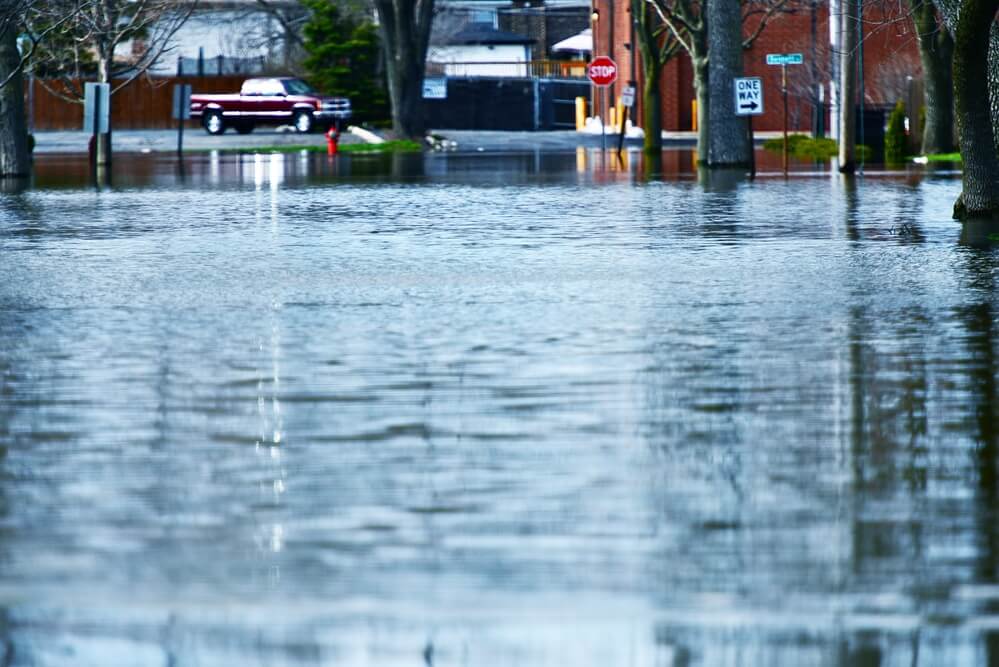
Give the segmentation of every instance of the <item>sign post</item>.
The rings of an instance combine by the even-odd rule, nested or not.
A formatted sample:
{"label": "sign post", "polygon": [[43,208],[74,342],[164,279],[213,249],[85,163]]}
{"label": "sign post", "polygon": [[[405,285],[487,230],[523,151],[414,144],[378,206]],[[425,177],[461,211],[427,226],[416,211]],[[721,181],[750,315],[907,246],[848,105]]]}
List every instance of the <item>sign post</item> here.
{"label": "sign post", "polygon": [[105,149],[110,153],[110,141],[105,148],[101,135],[107,134],[110,130],[110,85],[105,83],[99,83],[87,82],[84,87],[84,131],[92,135],[91,142],[92,149],[91,154],[92,166],[96,172],[97,166],[110,164],[111,154],[105,154]]}
{"label": "sign post", "polygon": [[[633,107],[635,98],[635,90],[634,81],[629,81],[627,86],[624,87],[621,96],[621,100],[622,108],[626,110],[630,113],[630,109]],[[619,154],[622,150],[626,129],[626,120],[629,113],[622,112],[619,122],[620,126],[619,131],[618,148],[617,148]]]}
{"label": "sign post", "polygon": [[[587,65],[587,75],[593,85],[604,89],[602,94],[603,100],[602,107],[602,111],[606,113],[606,88],[616,81],[618,69],[614,60],[607,56],[597,56]],[[603,116],[601,114],[601,125],[602,149],[606,151],[606,134]]]}
{"label": "sign post", "polygon": [[750,179],[755,178],[756,170],[754,137],[752,123],[752,116],[764,114],[764,102],[762,82],[759,77],[742,77],[733,79],[734,84],[735,104],[736,116],[747,116],[747,122],[750,152]]}
{"label": "sign post", "polygon": [[184,121],[191,117],[190,107],[191,105],[190,100],[193,87],[189,84],[179,84],[174,86],[173,91],[173,97],[172,118],[178,120],[178,145],[177,149],[178,157],[182,156]]}
{"label": "sign post", "polygon": [[767,54],[766,61],[768,65],[778,65],[782,67],[782,81],[783,113],[783,169],[786,175],[788,169],[788,141],[787,134],[788,130],[787,109],[787,65],[799,65],[803,63],[803,57],[801,53],[790,53],[786,54]]}

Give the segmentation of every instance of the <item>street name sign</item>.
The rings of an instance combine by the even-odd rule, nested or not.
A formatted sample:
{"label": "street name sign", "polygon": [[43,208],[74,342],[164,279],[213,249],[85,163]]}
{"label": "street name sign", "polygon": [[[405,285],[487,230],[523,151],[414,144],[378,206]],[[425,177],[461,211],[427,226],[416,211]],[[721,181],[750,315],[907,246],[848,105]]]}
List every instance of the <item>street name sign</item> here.
{"label": "street name sign", "polygon": [[766,54],[766,65],[798,65],[803,64],[803,57],[801,53],[789,53],[785,54]]}
{"label": "street name sign", "polygon": [[616,64],[609,56],[598,56],[591,61],[587,68],[587,73],[588,77],[594,85],[601,86],[608,86],[616,81],[618,69]]}
{"label": "street name sign", "polygon": [[764,113],[763,91],[761,77],[744,77],[734,79],[734,86],[736,115],[740,116],[755,115],[760,115]]}

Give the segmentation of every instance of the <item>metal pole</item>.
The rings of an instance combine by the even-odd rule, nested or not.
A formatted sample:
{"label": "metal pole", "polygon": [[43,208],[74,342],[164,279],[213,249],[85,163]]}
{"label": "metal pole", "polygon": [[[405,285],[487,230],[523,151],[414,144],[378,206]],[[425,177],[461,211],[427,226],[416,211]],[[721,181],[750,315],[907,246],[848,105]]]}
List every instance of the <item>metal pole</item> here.
{"label": "metal pole", "polygon": [[[182,158],[183,144],[184,122],[183,113],[179,113],[178,124],[178,143],[177,150],[178,158]],[[183,100],[183,93],[181,93],[181,100]]]}
{"label": "metal pole", "polygon": [[[863,46],[864,42],[863,29],[863,0],[857,0],[858,43],[857,47],[858,51],[858,78],[859,102],[860,108],[859,113],[860,125],[858,133],[859,137],[859,144],[863,147],[865,140],[865,117],[864,64],[864,53]],[[860,156],[859,165],[860,173],[863,173],[864,163],[864,150],[859,150]]]}
{"label": "metal pole", "polygon": [[755,179],[756,173],[755,148],[753,125],[753,115],[747,115],[747,122],[749,141],[750,167],[750,180]]}
{"label": "metal pole", "polygon": [[97,185],[97,177],[100,148],[100,133],[101,101],[101,95],[98,87],[94,93],[92,128],[93,135],[91,140],[93,148],[91,159],[92,159],[92,167],[95,183]]}
{"label": "metal pole", "polygon": [[786,78],[787,66],[785,63],[782,67],[782,86],[783,108],[783,169],[786,175],[788,171],[788,124],[787,101],[787,83]]}
{"label": "metal pole", "polygon": [[[627,113],[625,112],[630,112],[630,107],[626,107],[622,106],[619,120],[619,133],[617,150],[619,154],[622,152],[626,129]],[[632,81],[627,85],[632,85]]]}
{"label": "metal pole", "polygon": [[[615,7],[616,3],[612,0],[608,5],[609,14],[608,29],[608,47],[607,54],[617,62],[615,55],[616,46],[615,41]],[[616,84],[612,82],[609,88],[610,94],[612,101],[616,96]]]}
{"label": "metal pole", "polygon": [[601,127],[602,151],[606,152],[606,128],[605,121],[607,114],[607,87],[601,87]]}
{"label": "metal pole", "polygon": [[838,89],[839,83],[839,55],[841,46],[839,42],[841,30],[840,22],[842,21],[840,0],[830,0],[829,17],[830,34],[829,87],[829,134],[832,139],[839,141],[839,128],[840,106],[841,102]]}

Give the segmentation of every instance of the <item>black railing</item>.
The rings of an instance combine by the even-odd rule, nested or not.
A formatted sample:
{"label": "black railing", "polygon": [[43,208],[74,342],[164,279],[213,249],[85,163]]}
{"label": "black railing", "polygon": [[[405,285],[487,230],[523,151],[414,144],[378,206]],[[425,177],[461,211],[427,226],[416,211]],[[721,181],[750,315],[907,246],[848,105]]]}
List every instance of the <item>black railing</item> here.
{"label": "black railing", "polygon": [[233,57],[221,55],[207,58],[201,57],[177,57],[177,76],[218,76],[240,74],[256,74],[264,71],[266,62],[264,56],[245,58]]}

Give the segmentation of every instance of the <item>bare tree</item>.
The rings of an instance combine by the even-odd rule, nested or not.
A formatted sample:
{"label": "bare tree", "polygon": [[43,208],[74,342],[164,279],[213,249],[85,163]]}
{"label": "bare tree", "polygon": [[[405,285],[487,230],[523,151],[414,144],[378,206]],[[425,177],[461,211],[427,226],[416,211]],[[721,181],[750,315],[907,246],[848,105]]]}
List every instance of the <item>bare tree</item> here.
{"label": "bare tree", "polygon": [[0,177],[27,176],[30,166],[27,144],[27,132],[24,108],[21,57],[18,51],[16,25],[8,14],[0,28],[0,76],[3,80],[3,86],[0,90],[0,166]]}
{"label": "bare tree", "polygon": [[[711,125],[713,119],[710,113],[712,96],[732,102],[731,88],[733,49],[749,49],[774,16],[783,11],[789,0],[742,0],[740,10],[721,3],[734,0],[647,0],[690,57],[693,65],[696,101],[697,99],[698,158],[701,163],[720,165],[726,163],[729,146],[724,143],[731,137],[746,137],[745,131],[739,135],[738,128],[743,126],[744,120],[731,114],[713,118],[724,125],[718,130],[725,139],[715,147],[718,159],[712,162]],[[724,67],[716,71],[715,88],[711,85],[709,64],[711,49],[724,51]],[[709,32],[707,14],[709,8],[706,3],[713,3],[712,8],[724,22],[720,30]],[[741,10],[742,20],[733,31],[731,15],[737,16]],[[748,29],[748,36],[744,36],[743,27]],[[729,87],[723,89],[726,79]]]}
{"label": "bare tree", "polygon": [[[305,41],[303,30],[312,15],[305,5],[297,0],[255,0],[255,2],[244,9],[239,10],[239,19],[261,19],[258,30],[252,34],[244,34],[240,40],[240,46],[249,50],[258,51],[263,48],[270,48],[274,45],[280,45],[280,53],[278,61],[271,64],[285,70],[300,71],[305,52]],[[357,3],[335,1],[336,5],[348,11],[360,12]]]}
{"label": "bare tree", "polygon": [[[68,49],[39,49],[37,54],[37,64],[45,69],[62,85],[49,87],[51,92],[71,102],[83,102],[83,80],[89,73],[88,58],[92,56],[96,65],[96,78],[98,82],[112,84],[112,95],[146,72],[172,48],[171,39],[198,6],[198,0],[92,0],[84,10],[66,20],[60,31],[70,43]],[[131,43],[131,50],[127,57],[115,58],[119,47]],[[37,25],[47,20],[48,15],[35,13],[30,18]]]}
{"label": "bare tree", "polygon": [[679,51],[680,43],[645,0],[631,0],[631,10],[635,28],[635,33],[641,58],[643,73],[642,107],[644,136],[643,150],[648,154],[659,154],[662,149],[662,119],[661,115],[662,97],[661,84],[662,70],[671,58]]}
{"label": "bare tree", "polygon": [[[37,0],[0,0],[0,178],[26,176],[30,169],[26,118],[24,109],[23,70],[36,51],[39,44],[52,33],[59,30],[87,5],[83,0],[64,0],[57,8],[48,2]],[[44,18],[43,25],[33,30],[26,20],[28,14]],[[18,48],[19,32],[23,35],[22,48]]]}
{"label": "bare tree", "polygon": [[952,151],[954,146],[953,85],[952,67],[953,49],[953,39],[939,16],[935,6],[928,0],[910,0],[919,42],[919,49],[924,78],[924,89],[925,123],[923,128],[922,153],[944,153]]}
{"label": "bare tree", "polygon": [[[92,57],[96,67],[96,81],[110,84],[112,95],[149,70],[171,47],[171,39],[197,7],[198,0],[91,0],[88,6],[68,19],[60,31],[65,41],[65,48],[47,48],[44,43],[38,53],[38,65],[45,68],[53,80],[40,79],[41,83],[52,93],[68,101],[82,103],[84,96],[83,81],[91,75],[88,65]],[[97,146],[98,162],[106,162],[110,155],[110,133],[102,134]],[[131,51],[127,58],[116,59],[117,48],[131,42]],[[31,20],[37,24],[44,24],[50,14],[31,14]],[[61,0],[51,0],[51,4],[57,4]]]}

